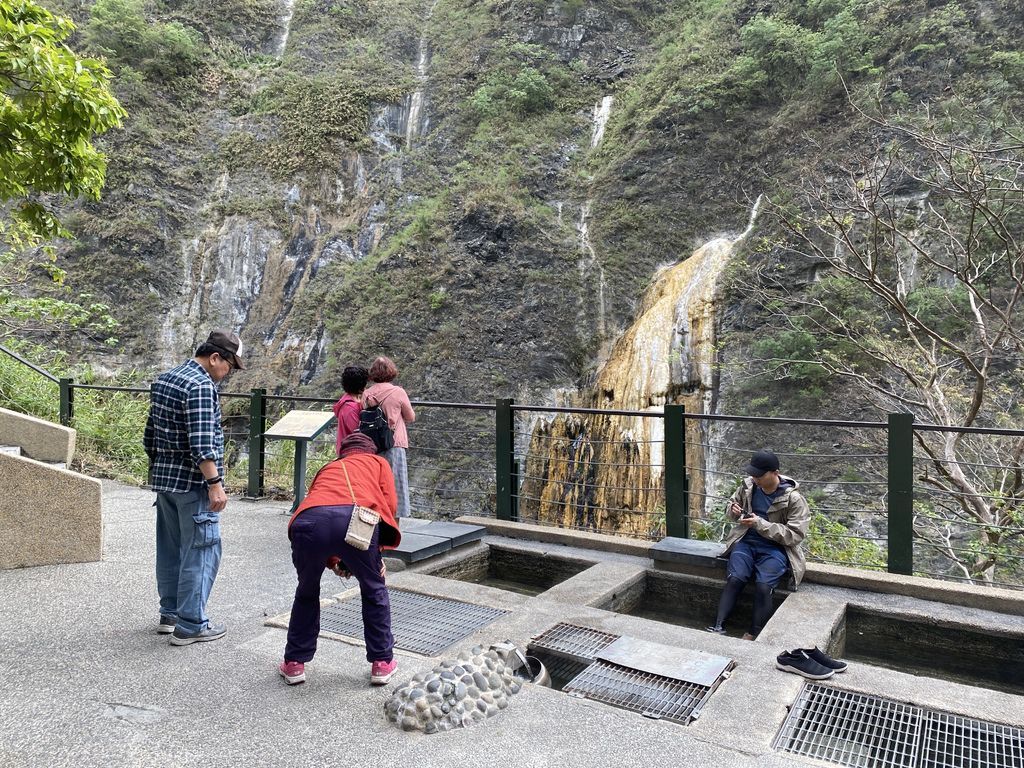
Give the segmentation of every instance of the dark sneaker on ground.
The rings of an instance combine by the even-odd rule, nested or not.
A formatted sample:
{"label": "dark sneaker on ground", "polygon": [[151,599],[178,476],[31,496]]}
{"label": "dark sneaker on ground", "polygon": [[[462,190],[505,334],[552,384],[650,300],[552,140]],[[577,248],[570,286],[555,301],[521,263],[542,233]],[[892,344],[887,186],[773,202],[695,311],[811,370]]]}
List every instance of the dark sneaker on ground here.
{"label": "dark sneaker on ground", "polygon": [[173,633],[176,625],[176,618],[165,615],[161,615],[156,631],[159,634],[169,634]]}
{"label": "dark sneaker on ground", "polygon": [[383,685],[390,681],[394,674],[397,668],[397,660],[393,659],[389,661],[373,661],[371,667],[371,676],[370,681],[372,685]]}
{"label": "dark sneaker on ground", "polygon": [[781,670],[800,675],[810,679],[819,680],[830,678],[834,675],[834,670],[820,664],[809,657],[805,651],[798,649],[791,653],[785,651],[777,657],[776,667]]}
{"label": "dark sneaker on ground", "polygon": [[280,674],[288,685],[295,685],[304,682],[306,679],[304,671],[304,663],[284,660],[278,667]]}
{"label": "dark sneaker on ground", "polygon": [[186,633],[179,628],[175,628],[170,638],[170,644],[180,646],[191,644],[197,642],[204,642],[216,640],[224,636],[226,632],[226,627],[222,624],[217,624],[209,623],[204,629],[197,633],[192,634]]}
{"label": "dark sneaker on ground", "polygon": [[799,649],[810,658],[825,667],[833,670],[836,672],[845,672],[848,666],[846,662],[834,659],[830,657],[816,647],[809,649]]}
{"label": "dark sneaker on ground", "polygon": [[724,628],[720,625],[716,625],[712,626],[706,627],[706,631],[709,632],[719,634],[724,634],[725,632]]}

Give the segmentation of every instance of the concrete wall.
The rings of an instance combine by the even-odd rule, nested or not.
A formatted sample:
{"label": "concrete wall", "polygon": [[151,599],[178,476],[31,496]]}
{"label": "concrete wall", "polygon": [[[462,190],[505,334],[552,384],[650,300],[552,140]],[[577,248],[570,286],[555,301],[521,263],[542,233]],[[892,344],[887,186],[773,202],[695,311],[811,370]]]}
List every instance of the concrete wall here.
{"label": "concrete wall", "polygon": [[39,461],[70,463],[74,452],[76,435],[75,430],[14,411],[0,408],[0,445],[20,446],[24,455]]}
{"label": "concrete wall", "polygon": [[[808,563],[804,583],[840,587],[856,590],[908,596],[942,603],[1024,616],[1024,591],[971,585],[922,577],[908,576],[819,563]],[[490,535],[518,538],[650,558],[652,542],[628,538],[471,516],[461,516],[455,522],[485,526]],[[724,579],[724,569],[705,569],[683,563],[667,563],[659,561],[656,567],[660,570]]]}
{"label": "concrete wall", "polygon": [[95,479],[30,459],[0,453],[0,569],[78,562],[100,561],[102,554],[101,482]]}

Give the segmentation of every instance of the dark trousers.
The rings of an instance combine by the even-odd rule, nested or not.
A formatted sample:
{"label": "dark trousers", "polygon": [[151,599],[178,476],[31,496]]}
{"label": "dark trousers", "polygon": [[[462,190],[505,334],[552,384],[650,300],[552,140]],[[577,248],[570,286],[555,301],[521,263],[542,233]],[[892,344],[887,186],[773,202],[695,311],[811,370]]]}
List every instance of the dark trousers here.
{"label": "dark trousers", "polygon": [[362,551],[349,546],[344,540],[352,511],[352,505],[314,507],[304,511],[293,521],[289,529],[292,551],[292,560],[297,572],[298,582],[289,623],[285,660],[305,663],[313,659],[317,646],[317,639],[320,629],[320,582],[329,558],[337,555],[357,580],[360,587],[366,656],[367,661],[391,661],[394,641],[391,631],[391,615],[388,591],[381,572],[382,560],[377,544],[380,527],[374,532],[369,550]]}

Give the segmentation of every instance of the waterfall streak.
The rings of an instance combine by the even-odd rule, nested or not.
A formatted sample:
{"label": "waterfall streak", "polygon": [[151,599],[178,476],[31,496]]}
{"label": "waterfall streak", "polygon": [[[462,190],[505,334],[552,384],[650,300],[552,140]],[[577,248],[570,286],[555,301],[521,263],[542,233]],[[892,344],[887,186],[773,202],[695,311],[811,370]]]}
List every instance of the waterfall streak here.
{"label": "waterfall streak", "polygon": [[588,220],[590,216],[591,201],[587,201],[580,209],[580,216],[577,226],[581,255],[579,266],[580,275],[583,279],[596,270],[597,274],[597,311],[598,335],[602,342],[606,339],[606,282],[604,272],[597,258],[596,252],[590,240]]}
{"label": "waterfall streak", "polygon": [[295,0],[284,0],[284,10],[282,14],[279,18],[279,23],[282,29],[281,35],[275,47],[275,55],[279,58],[283,57],[287,44],[290,33],[290,28],[294,12]]}
{"label": "waterfall streak", "polygon": [[613,97],[610,95],[603,97],[601,101],[594,106],[593,111],[593,119],[591,143],[591,149],[596,148],[601,141],[610,115],[613,101]]}
{"label": "waterfall streak", "polygon": [[[410,96],[406,127],[406,148],[411,147],[414,139],[425,132],[425,121],[423,116],[430,58],[430,48],[427,38],[424,33],[418,40],[418,55],[416,69],[417,87]],[[427,22],[431,18],[436,7],[438,0],[433,0],[426,14]]]}
{"label": "waterfall streak", "polygon": [[762,194],[757,197],[750,213],[747,226],[743,232],[736,238],[732,241],[733,245],[737,245],[746,239],[752,232],[759,214],[761,205],[763,201],[764,195]]}

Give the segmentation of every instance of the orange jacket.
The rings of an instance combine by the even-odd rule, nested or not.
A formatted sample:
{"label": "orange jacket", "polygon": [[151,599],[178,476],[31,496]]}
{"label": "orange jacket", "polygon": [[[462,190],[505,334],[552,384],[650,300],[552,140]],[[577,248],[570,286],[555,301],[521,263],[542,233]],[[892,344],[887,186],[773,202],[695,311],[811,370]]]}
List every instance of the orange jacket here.
{"label": "orange jacket", "polygon": [[[389,464],[382,456],[366,453],[358,453],[343,459],[337,459],[324,466],[313,479],[307,495],[289,520],[289,526],[299,514],[312,507],[349,505],[354,503],[371,508],[382,516],[378,543],[381,549],[393,549],[400,543],[401,535],[395,517],[397,506],[397,497],[393,475]],[[343,470],[347,470],[352,489],[351,494]]]}

